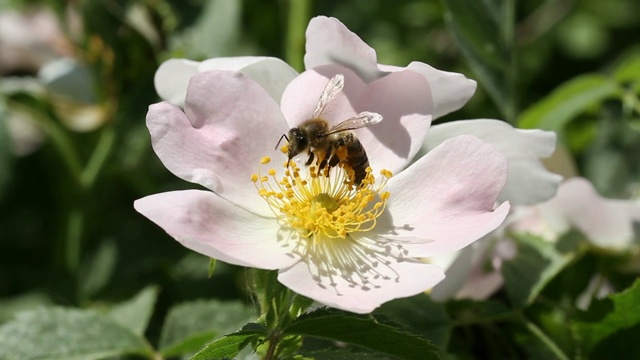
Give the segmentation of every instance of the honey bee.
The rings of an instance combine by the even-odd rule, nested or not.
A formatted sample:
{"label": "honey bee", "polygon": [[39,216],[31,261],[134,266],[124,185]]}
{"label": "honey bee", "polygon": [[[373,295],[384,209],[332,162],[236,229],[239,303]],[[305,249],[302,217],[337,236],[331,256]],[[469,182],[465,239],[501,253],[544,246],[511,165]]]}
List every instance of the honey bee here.
{"label": "honey bee", "polygon": [[288,134],[283,134],[278,143],[284,138],[288,141],[288,160],[307,150],[309,157],[304,165],[310,166],[315,158],[318,165],[318,171],[324,171],[327,175],[330,169],[338,165],[349,171],[354,185],[359,186],[366,175],[366,170],[369,166],[369,161],[363,146],[351,130],[357,129],[378,123],[384,118],[379,114],[372,112],[362,112],[352,118],[345,120],[334,126],[330,127],[328,122],[321,117],[328,104],[332,102],[342,90],[344,86],[344,78],[343,74],[337,74],[329,80],[322,92],[312,118],[289,130]]}

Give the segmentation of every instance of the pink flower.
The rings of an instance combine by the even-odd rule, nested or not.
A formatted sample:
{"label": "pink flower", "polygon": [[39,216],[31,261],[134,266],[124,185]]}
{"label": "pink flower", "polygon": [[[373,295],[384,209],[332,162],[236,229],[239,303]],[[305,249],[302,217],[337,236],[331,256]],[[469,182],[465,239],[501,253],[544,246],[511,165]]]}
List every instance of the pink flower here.
{"label": "pink flower", "polygon": [[[272,93],[251,78],[239,72],[225,71],[200,72],[191,77],[184,102],[184,110],[167,102],[152,105],[146,118],[154,149],[166,167],[179,177],[204,186],[207,190],[176,191],[152,195],[136,201],[134,207],[190,249],[232,264],[279,271],[278,280],[294,291],[326,305],[358,313],[368,313],[388,300],[414,295],[432,287],[445,277],[441,269],[420,259],[461,249],[499,226],[510,208],[507,202],[494,209],[495,202],[506,181],[507,164],[504,158],[494,147],[471,136],[460,136],[447,140],[411,165],[407,166],[423,143],[434,106],[431,100],[432,88],[424,75],[411,71],[396,71],[365,83],[352,69],[334,65],[326,65],[303,73],[293,79],[282,92],[280,107]],[[286,155],[273,149],[280,136],[312,116],[321,92],[336,70],[345,75],[344,89],[322,115],[332,126],[363,111],[376,112],[385,118],[381,123],[354,131],[366,151],[373,171],[358,188],[345,184],[346,172],[339,167],[332,168],[329,176],[313,176],[305,165],[286,167]],[[307,156],[302,155],[294,160],[305,161]]]}
{"label": "pink flower", "polygon": [[[439,70],[420,62],[411,62],[406,68],[377,63],[377,52],[335,18],[319,16],[311,19],[306,32],[306,44],[305,67],[329,78],[337,74],[351,74],[360,78],[362,83],[370,83],[389,76],[401,74],[413,80],[405,85],[405,91],[410,91],[414,85],[420,83],[421,89],[415,96],[420,96],[425,104],[430,103],[429,118],[424,117],[423,122],[432,121],[463,106],[475,92],[476,82],[460,74]],[[556,133],[539,130],[523,130],[515,129],[503,121],[482,119],[452,122],[431,126],[418,155],[420,156],[436,147],[446,140],[462,134],[472,135],[492,144],[507,158],[509,171],[507,183],[498,199],[520,205],[530,205],[550,199],[554,195],[562,177],[545,170],[539,159],[547,157],[555,150]],[[189,78],[197,73],[214,69],[240,71],[260,84],[278,103],[286,86],[295,77],[296,72],[281,60],[267,57],[236,57],[232,58],[215,58],[200,62],[182,59],[171,59],[161,65],[155,77],[156,88],[162,98],[180,106],[184,105],[184,99]],[[399,155],[405,158],[415,158],[418,143]],[[419,131],[426,131],[427,127],[421,126]]]}
{"label": "pink flower", "polygon": [[505,230],[530,233],[553,243],[573,228],[579,230],[590,244],[598,248],[613,251],[628,251],[633,245],[634,235],[633,226],[634,222],[640,222],[640,204],[636,201],[603,198],[596,191],[593,186],[587,179],[576,177],[567,180],[561,184],[555,197],[548,201],[532,206],[514,207],[512,212],[500,228],[450,258],[440,258],[435,263],[447,269],[447,278],[433,289],[432,297],[437,300],[445,300],[451,297],[464,298],[485,299],[502,286],[504,281],[500,272],[502,262],[514,258],[517,250],[513,241],[506,236]]}

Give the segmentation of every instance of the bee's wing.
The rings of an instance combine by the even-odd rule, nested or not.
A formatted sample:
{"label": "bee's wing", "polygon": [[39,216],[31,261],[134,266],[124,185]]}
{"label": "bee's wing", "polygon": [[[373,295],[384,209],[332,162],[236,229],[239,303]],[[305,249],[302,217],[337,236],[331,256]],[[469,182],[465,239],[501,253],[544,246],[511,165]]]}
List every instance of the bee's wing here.
{"label": "bee's wing", "polygon": [[327,131],[326,135],[339,132],[348,130],[352,130],[364,127],[378,123],[383,119],[382,115],[374,112],[362,112],[354,117],[346,120],[336,125]]}
{"label": "bee's wing", "polygon": [[335,99],[339,92],[343,90],[344,84],[344,77],[342,74],[338,74],[331,78],[323,90],[320,96],[319,101],[313,114],[313,118],[319,117],[329,103]]}

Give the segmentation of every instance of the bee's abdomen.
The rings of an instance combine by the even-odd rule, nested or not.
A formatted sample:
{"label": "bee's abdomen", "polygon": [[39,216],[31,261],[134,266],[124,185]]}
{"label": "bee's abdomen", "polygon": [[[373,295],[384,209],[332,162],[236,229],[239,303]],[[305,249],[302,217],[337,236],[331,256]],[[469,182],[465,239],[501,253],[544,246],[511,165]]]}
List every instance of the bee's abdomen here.
{"label": "bee's abdomen", "polygon": [[354,172],[354,184],[359,185],[366,176],[366,170],[369,166],[368,158],[364,148],[360,142],[357,138],[353,137],[353,140],[349,143],[345,145],[347,149],[347,155],[346,160]]}

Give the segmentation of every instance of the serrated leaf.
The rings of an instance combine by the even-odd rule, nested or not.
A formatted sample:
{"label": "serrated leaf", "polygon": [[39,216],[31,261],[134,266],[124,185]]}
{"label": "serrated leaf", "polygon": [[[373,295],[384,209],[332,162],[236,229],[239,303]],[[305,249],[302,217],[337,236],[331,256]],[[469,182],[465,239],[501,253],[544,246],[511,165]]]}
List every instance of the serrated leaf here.
{"label": "serrated leaf", "polygon": [[252,323],[246,325],[242,330],[232,334],[227,335],[208,344],[201,350],[189,359],[192,360],[205,360],[228,359],[235,358],[237,354],[252,342],[256,341],[261,337],[267,336],[267,329],[257,324]]}
{"label": "serrated leaf", "polygon": [[322,360],[387,360],[389,359],[388,355],[383,354],[375,352],[368,352],[364,351],[360,352],[355,352],[349,349],[326,349],[324,350],[313,351],[307,352],[301,352],[300,355],[307,359]]}
{"label": "serrated leaf", "polygon": [[116,322],[129,329],[135,334],[142,336],[146,328],[153,313],[154,306],[158,295],[158,290],[156,286],[148,286],[137,294],[131,299],[115,306],[108,311],[107,316]]}
{"label": "serrated leaf", "polygon": [[[594,301],[586,312],[580,314],[580,321],[573,322],[572,327],[579,341],[579,344],[585,354],[588,354],[601,343],[607,341],[609,344],[608,348],[611,349],[616,337],[620,336],[619,344],[623,339],[627,339],[628,330],[640,327],[640,311],[638,311],[640,302],[640,280],[636,280],[634,284],[624,291],[618,294],[613,294],[604,299]],[[637,344],[626,343],[627,354],[620,353],[624,358],[632,354],[628,351],[635,347]],[[637,339],[637,329],[635,329],[633,338]],[[620,358],[611,353],[612,358]]]}
{"label": "serrated leaf", "polygon": [[199,350],[208,342],[220,336],[237,330],[255,317],[253,310],[240,302],[223,302],[212,300],[208,301],[199,301],[186,303],[176,306],[170,310],[163,327],[160,342],[160,350],[165,357],[191,353]]}
{"label": "serrated leaf", "polygon": [[599,103],[606,99],[620,95],[620,90],[615,81],[602,75],[596,74],[589,74],[576,77],[564,83],[557,88],[549,95],[527,109],[523,113],[518,122],[520,128],[538,128],[551,131],[562,132],[569,121],[582,113],[591,106]]}
{"label": "serrated leaf", "polygon": [[60,308],[44,308],[36,310],[19,313],[16,318],[0,327],[0,359],[7,360],[81,360],[100,359],[112,356],[132,355],[136,354],[149,357],[152,353],[144,339],[134,334],[129,330],[109,319],[92,311]]}
{"label": "serrated leaf", "polygon": [[398,328],[378,321],[374,317],[347,313],[331,309],[320,309],[300,317],[282,331],[284,335],[295,335],[316,337],[338,341],[367,348],[405,359],[439,359],[438,349],[427,340]]}
{"label": "serrated leaf", "polygon": [[517,307],[524,307],[531,303],[549,282],[565,267],[573,260],[575,254],[571,252],[561,253],[554,244],[532,235],[526,234],[512,234],[516,239],[518,247],[518,253],[514,258],[504,262],[501,269],[502,274],[505,281],[505,288],[510,299],[513,305]]}
{"label": "serrated leaf", "polygon": [[407,326],[411,331],[422,335],[440,348],[446,348],[452,331],[452,325],[451,320],[443,304],[435,302],[426,295],[422,294],[409,298],[399,299],[383,304],[375,313],[387,316],[401,324]]}
{"label": "serrated leaf", "polygon": [[514,122],[516,109],[515,78],[516,74],[513,65],[513,30],[514,22],[513,3],[508,0],[491,0],[477,1],[455,0],[444,0],[445,10],[445,22],[452,33],[456,43],[467,60],[474,73],[493,99],[509,122]]}

